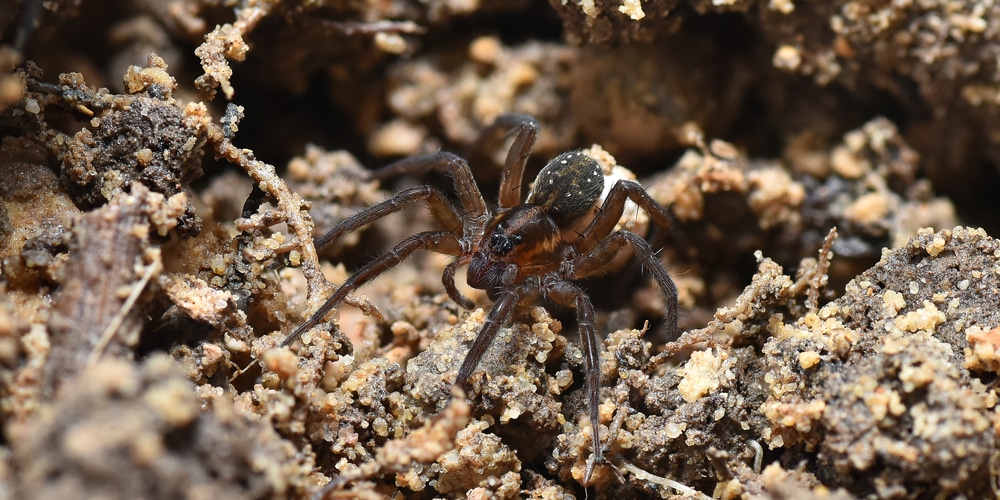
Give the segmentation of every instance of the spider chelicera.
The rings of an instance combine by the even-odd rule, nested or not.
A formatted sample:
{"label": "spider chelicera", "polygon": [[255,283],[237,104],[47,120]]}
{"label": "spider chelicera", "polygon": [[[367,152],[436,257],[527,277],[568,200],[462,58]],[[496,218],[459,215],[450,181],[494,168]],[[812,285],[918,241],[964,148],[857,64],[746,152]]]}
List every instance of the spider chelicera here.
{"label": "spider chelicera", "polygon": [[[444,230],[420,232],[409,237],[350,276],[315,313],[288,336],[281,345],[290,345],[354,290],[400,263],[417,250],[428,250],[456,257],[444,270],[442,280],[449,297],[465,309],[475,308],[474,302],[460,293],[455,284],[456,270],[468,265],[467,282],[471,287],[485,291],[495,303],[457,373],[455,384],[464,388],[501,326],[509,321],[517,306],[543,298],[575,309],[586,366],[586,389],[593,435],[593,462],[587,466],[587,481],[593,466],[604,461],[598,419],[600,362],[594,308],[586,292],[573,282],[600,273],[626,247],[641,260],[666,298],[666,328],[669,339],[677,336],[677,291],[674,282],[645,239],[627,230],[614,230],[629,199],[646,211],[654,222],[662,228],[670,227],[670,215],[636,181],[618,180],[600,205],[605,179],[598,161],[578,150],[562,153],[547,164],[539,173],[526,200],[522,200],[521,191],[524,168],[540,129],[533,117],[509,114],[500,116],[483,134],[517,130],[507,155],[501,179],[496,213],[490,213],[465,159],[447,152],[405,158],[371,173],[374,180],[438,170],[452,177],[460,208],[434,187],[422,185],[402,190],[390,198],[357,213],[314,241],[318,248],[379,219],[417,203],[425,203]],[[582,232],[569,230],[598,205],[600,209]]]}

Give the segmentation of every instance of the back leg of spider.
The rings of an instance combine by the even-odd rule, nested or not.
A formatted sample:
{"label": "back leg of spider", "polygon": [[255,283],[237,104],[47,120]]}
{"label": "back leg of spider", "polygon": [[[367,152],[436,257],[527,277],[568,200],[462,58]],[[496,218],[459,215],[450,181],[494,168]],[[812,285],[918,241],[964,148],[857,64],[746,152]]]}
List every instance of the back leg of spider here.
{"label": "back leg of spider", "polygon": [[603,272],[605,268],[617,255],[622,248],[628,246],[636,257],[640,259],[655,281],[666,299],[665,326],[668,339],[674,340],[679,336],[678,325],[678,292],[675,284],[666,268],[653,251],[646,240],[631,232],[622,230],[614,233],[600,241],[595,247],[588,252],[577,257],[573,263],[573,279],[580,279]]}
{"label": "back leg of spider", "polygon": [[581,234],[577,239],[575,246],[583,252],[593,247],[613,230],[621,218],[624,211],[626,201],[630,200],[649,214],[650,218],[661,228],[669,228],[672,224],[672,218],[667,209],[651,198],[641,185],[633,181],[619,180],[611,189],[600,210],[591,223]]}

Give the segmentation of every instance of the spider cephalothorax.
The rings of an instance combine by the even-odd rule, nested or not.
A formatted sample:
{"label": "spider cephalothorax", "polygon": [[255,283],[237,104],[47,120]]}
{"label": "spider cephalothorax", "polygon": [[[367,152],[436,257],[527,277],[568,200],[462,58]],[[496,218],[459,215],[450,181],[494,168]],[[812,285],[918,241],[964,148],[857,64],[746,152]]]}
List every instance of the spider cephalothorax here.
{"label": "spider cephalothorax", "polygon": [[477,249],[472,255],[469,262],[468,283],[471,287],[484,290],[493,301],[507,288],[522,280],[524,276],[545,274],[557,271],[560,265],[563,247],[559,226],[538,206],[525,204],[500,213],[494,217]]}
{"label": "spider cephalothorax", "polygon": [[[460,208],[435,188],[424,185],[410,188],[343,221],[315,242],[318,247],[415,203],[425,203],[444,229],[414,234],[354,273],[308,320],[293,331],[281,344],[287,346],[316,324],[350,292],[401,262],[419,248],[457,257],[443,272],[442,281],[449,296],[464,308],[474,308],[474,303],[458,291],[454,279],[457,268],[468,265],[468,285],[485,291],[495,303],[458,372],[455,383],[464,387],[501,326],[510,320],[516,305],[539,296],[576,310],[586,367],[587,398],[594,439],[594,463],[603,462],[603,449],[598,432],[599,377],[600,371],[598,340],[594,330],[595,312],[587,293],[574,282],[599,273],[624,249],[629,249],[651,274],[667,300],[666,325],[668,336],[677,336],[677,291],[672,279],[645,239],[627,230],[614,230],[629,199],[646,211],[655,223],[666,228],[671,220],[666,210],[654,200],[635,182],[618,179],[602,202],[605,178],[598,162],[581,151],[571,151],[557,156],[541,170],[526,201],[521,198],[522,173],[539,130],[534,118],[521,115],[501,115],[488,131],[517,130],[502,173],[497,212],[491,215],[464,159],[446,152],[403,159],[372,173],[375,179],[438,170],[452,177]],[[600,208],[581,232],[571,229],[595,212],[595,207]]]}

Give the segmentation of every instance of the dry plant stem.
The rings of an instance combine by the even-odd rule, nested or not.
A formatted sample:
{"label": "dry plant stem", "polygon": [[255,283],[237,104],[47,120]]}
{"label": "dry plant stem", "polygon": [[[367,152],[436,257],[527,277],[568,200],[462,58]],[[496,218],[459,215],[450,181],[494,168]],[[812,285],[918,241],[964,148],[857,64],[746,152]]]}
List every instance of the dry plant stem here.
{"label": "dry plant stem", "polygon": [[832,248],[838,236],[837,228],[833,227],[829,231],[819,252],[816,264],[806,271],[801,277],[791,288],[791,292],[793,296],[799,295],[803,288],[807,287],[806,292],[806,309],[811,312],[816,312],[819,308],[819,302],[821,289],[826,286],[828,279],[827,275],[830,265],[830,260],[832,256]]}
{"label": "dry plant stem", "polygon": [[[277,175],[273,166],[253,158],[250,151],[238,148],[225,136],[223,128],[214,122],[206,125],[207,135],[217,155],[238,165],[245,170],[259,187],[276,201],[290,232],[294,237],[301,255],[301,269],[307,281],[307,302],[306,313],[311,314],[321,308],[326,301],[327,282],[319,267],[318,258],[312,236],[312,219],[308,211],[308,204],[290,190],[283,180]],[[347,295],[342,301],[359,309],[367,315],[378,320],[382,319],[381,315],[369,301],[352,295]]]}
{"label": "dry plant stem", "polygon": [[[75,226],[65,273],[67,277],[53,300],[53,312],[48,323],[52,349],[46,364],[45,390],[52,395],[61,382],[81,372],[88,364],[95,350],[114,356],[126,357],[138,339],[137,334],[145,322],[145,316],[135,308],[125,304],[126,298],[119,295],[124,286],[135,291],[135,281],[134,271],[136,264],[144,259],[144,252],[150,245],[147,237],[149,216],[146,211],[153,195],[140,183],[134,183],[131,195],[120,195],[107,205],[85,214]],[[109,329],[117,333],[108,337]]]}
{"label": "dry plant stem", "polygon": [[217,155],[243,168],[260,188],[275,200],[279,211],[283,212],[290,232],[298,240],[302,261],[301,269],[307,281],[307,310],[314,311],[322,305],[326,282],[319,268],[318,257],[312,241],[312,221],[305,203],[298,195],[294,194],[277,174],[273,166],[253,158],[251,151],[235,147],[230,140],[226,139],[221,126],[213,122],[207,125],[207,132],[209,141]]}
{"label": "dry plant stem", "polygon": [[261,20],[265,18],[277,2],[256,2],[251,7],[235,9],[236,19],[232,24],[219,25],[205,37],[205,42],[194,51],[201,61],[204,74],[197,79],[195,85],[207,100],[214,98],[216,88],[221,87],[228,100],[235,94],[230,81],[233,72],[227,61],[231,60],[242,61],[250,47],[243,41],[243,36],[251,32]]}
{"label": "dry plant stem", "polygon": [[707,348],[710,347],[724,347],[730,345],[733,339],[728,338],[722,338],[715,336],[715,332],[723,329],[726,322],[716,318],[711,321],[707,327],[695,330],[690,330],[683,333],[677,340],[664,345],[661,352],[651,358],[645,370],[647,372],[654,370],[668,360],[685,350],[700,344]]}
{"label": "dry plant stem", "polygon": [[[302,263],[301,268],[307,281],[307,313],[318,310],[322,304],[327,284],[319,268],[318,258],[312,238],[312,222],[307,205],[299,196],[292,193],[283,180],[277,175],[273,166],[253,158],[251,151],[233,146],[225,127],[219,124],[211,122],[205,124],[208,138],[218,156],[238,165],[248,173],[260,189],[277,201],[278,208],[295,239],[301,254]],[[228,79],[231,74],[225,59],[242,60],[248,47],[240,38],[251,32],[261,20],[265,18],[277,2],[259,2],[252,7],[236,9],[237,20],[231,25],[222,25],[206,37],[206,41],[197,51],[206,72],[199,80],[198,86],[209,96],[215,95],[210,89],[220,85],[227,97],[231,97],[234,92]],[[347,295],[345,302],[360,309],[368,315],[381,320],[381,316],[369,301]],[[281,250],[288,251],[292,247],[287,247]]]}

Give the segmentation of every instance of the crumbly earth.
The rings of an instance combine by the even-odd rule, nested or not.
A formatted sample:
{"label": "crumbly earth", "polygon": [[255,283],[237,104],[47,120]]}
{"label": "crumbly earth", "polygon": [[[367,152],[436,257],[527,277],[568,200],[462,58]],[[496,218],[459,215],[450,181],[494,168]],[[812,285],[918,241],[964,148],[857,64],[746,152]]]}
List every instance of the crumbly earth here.
{"label": "crumbly earth", "polygon": [[[20,1],[0,8],[0,498],[836,498],[986,498],[1000,493],[1000,247],[994,197],[1000,186],[997,89],[1000,8],[989,1],[606,0],[483,2],[457,0],[325,1]],[[313,240],[348,217],[419,182],[453,193],[448,177],[372,181],[367,172],[396,158],[446,149],[466,157],[487,202],[493,205],[508,144],[501,134],[480,135],[499,113],[531,114],[542,124],[525,180],[562,150],[584,149],[615,175],[638,179],[675,219],[671,228],[649,228],[644,217],[619,221],[648,239],[678,284],[681,335],[670,339],[662,330],[667,301],[639,266],[618,257],[605,276],[582,282],[601,314],[600,427],[591,428],[583,381],[586,370],[573,311],[527,303],[498,333],[463,393],[452,383],[492,304],[484,292],[458,284],[477,307],[466,311],[447,298],[441,278],[451,258],[420,253],[355,292],[291,347],[279,344],[353,272],[412,233],[438,227],[428,210],[410,208],[316,249]],[[594,433],[603,440],[607,462],[589,470]]]}

